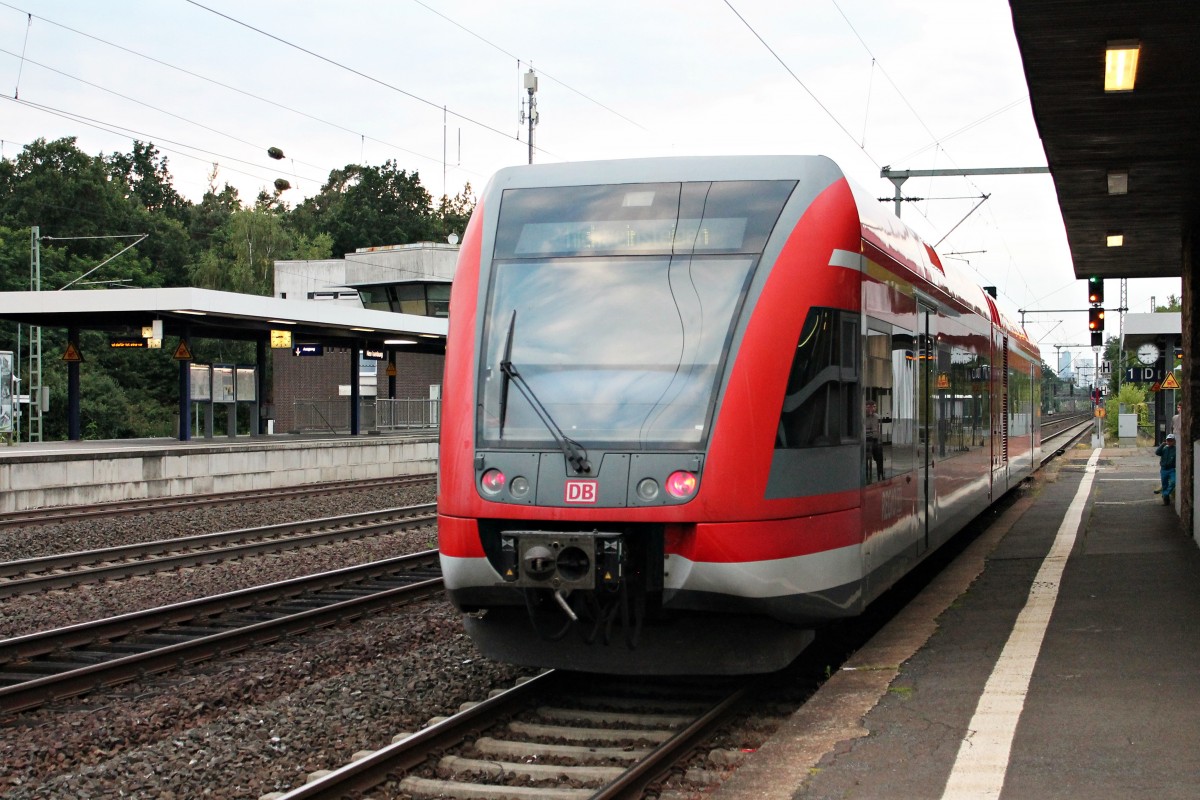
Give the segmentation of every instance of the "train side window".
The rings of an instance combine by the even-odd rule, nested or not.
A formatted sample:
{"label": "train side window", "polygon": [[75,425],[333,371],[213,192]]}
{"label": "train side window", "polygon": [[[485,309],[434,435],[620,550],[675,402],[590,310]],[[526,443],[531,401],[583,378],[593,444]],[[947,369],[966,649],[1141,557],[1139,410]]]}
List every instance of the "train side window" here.
{"label": "train side window", "polygon": [[883,479],[895,473],[892,441],[893,431],[893,408],[894,404],[893,381],[894,377],[891,326],[876,320],[869,320],[863,343],[864,362],[863,371],[864,461],[864,479],[867,483]]}
{"label": "train side window", "polygon": [[858,322],[855,315],[832,308],[813,308],[809,312],[801,332],[789,374],[776,440],[776,449],[794,449],[847,444],[858,440],[860,419],[857,403],[859,385],[858,370]]}
{"label": "train side window", "polygon": [[891,399],[889,434],[885,441],[887,476],[906,473],[914,468],[914,450],[920,441],[917,435],[918,406],[917,399],[916,367],[919,362],[919,348],[914,337],[910,332],[900,329],[893,329],[890,338],[890,372],[892,392]]}

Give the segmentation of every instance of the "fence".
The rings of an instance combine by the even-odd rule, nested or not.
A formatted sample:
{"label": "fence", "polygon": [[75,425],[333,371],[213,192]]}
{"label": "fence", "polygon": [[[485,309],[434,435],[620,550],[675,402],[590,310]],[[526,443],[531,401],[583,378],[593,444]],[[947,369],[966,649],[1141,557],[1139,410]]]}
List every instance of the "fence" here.
{"label": "fence", "polygon": [[[399,399],[361,398],[359,408],[360,431],[391,432],[405,430],[437,430],[440,417],[440,400],[422,399]],[[348,433],[350,429],[350,398],[330,400],[298,400],[293,402],[293,426],[296,432],[326,431],[336,433]]]}

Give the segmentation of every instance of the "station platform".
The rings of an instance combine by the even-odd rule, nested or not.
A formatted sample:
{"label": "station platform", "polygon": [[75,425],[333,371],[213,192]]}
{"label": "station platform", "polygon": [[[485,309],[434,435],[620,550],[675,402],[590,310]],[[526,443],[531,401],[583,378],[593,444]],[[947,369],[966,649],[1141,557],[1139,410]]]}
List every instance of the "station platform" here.
{"label": "station platform", "polygon": [[1152,492],[1159,486],[1158,460],[1150,448],[1095,449],[1085,445],[1069,451],[1035,478],[1033,485],[865,647],[854,655],[786,724],[713,795],[721,800],[928,798],[1001,798],[1008,800],[1153,797],[1157,800],[1200,797],[1200,580],[1200,550],[1184,532],[1175,509]]}
{"label": "station platform", "polygon": [[23,511],[36,508],[205,493],[275,488],[307,484],[436,472],[438,446],[437,431],[423,429],[409,432],[360,435],[308,434],[198,438],[185,441],[170,438],[85,441],[26,442],[0,447],[0,512]]}

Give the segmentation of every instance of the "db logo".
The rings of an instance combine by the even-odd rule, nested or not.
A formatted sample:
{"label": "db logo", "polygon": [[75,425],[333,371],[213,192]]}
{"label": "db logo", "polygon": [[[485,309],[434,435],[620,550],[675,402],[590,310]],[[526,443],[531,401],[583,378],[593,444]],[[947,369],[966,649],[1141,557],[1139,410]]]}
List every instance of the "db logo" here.
{"label": "db logo", "polygon": [[565,503],[581,503],[592,504],[597,502],[598,496],[598,481],[592,480],[567,480],[565,486]]}

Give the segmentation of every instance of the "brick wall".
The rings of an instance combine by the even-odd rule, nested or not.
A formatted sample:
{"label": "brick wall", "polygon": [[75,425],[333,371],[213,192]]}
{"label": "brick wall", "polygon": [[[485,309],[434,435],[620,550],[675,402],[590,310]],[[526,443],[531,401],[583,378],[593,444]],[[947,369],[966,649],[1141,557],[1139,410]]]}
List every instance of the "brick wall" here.
{"label": "brick wall", "polygon": [[[279,349],[272,351],[272,387],[274,430],[281,433],[294,431],[296,427],[294,401],[346,399],[339,396],[339,386],[350,383],[350,365],[351,351],[347,348],[325,347],[323,356],[295,357],[290,350]],[[441,384],[444,356],[436,354],[410,353],[398,352],[396,356],[397,373],[395,395],[396,399],[424,399],[429,397],[429,386]],[[377,392],[380,397],[388,397],[387,362],[380,362],[377,378]]]}

